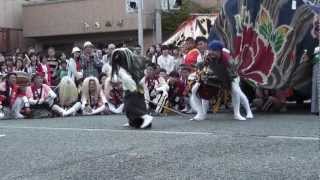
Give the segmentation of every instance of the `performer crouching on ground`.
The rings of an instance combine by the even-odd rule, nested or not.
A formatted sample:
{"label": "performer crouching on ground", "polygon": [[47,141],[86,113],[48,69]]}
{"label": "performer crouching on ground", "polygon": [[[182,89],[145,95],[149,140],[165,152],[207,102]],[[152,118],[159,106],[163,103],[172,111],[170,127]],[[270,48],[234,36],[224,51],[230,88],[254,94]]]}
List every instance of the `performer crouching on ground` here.
{"label": "performer crouching on ground", "polygon": [[[229,53],[225,49],[224,51],[223,44],[219,41],[213,41],[209,43],[209,54],[211,54],[211,56],[219,61],[221,61],[228,70],[230,74],[230,77],[233,78],[231,84],[231,88],[232,102],[234,113],[234,118],[237,120],[241,120],[252,119],[253,117],[252,111],[251,111],[249,103],[247,96],[243,93],[240,87],[240,78],[237,74],[235,70],[234,64],[232,64],[232,58]],[[241,103],[244,107],[246,111],[246,118],[241,115],[240,112],[240,105]]]}
{"label": "performer crouching on ground", "polygon": [[81,104],[78,100],[79,94],[78,95],[78,90],[74,81],[69,77],[66,76],[62,78],[58,86],[58,104],[60,105],[55,105],[52,107],[52,111],[53,110],[59,114],[60,116],[64,116],[76,115],[76,114],[81,108]]}
{"label": "performer crouching on ground", "polygon": [[152,63],[151,63],[147,65],[145,77],[140,82],[144,89],[144,96],[146,101],[147,109],[154,111],[156,114],[160,114],[163,110],[163,106],[166,105],[168,94],[169,87],[164,78],[160,77],[158,73],[156,71],[156,64]]}
{"label": "performer crouching on ground", "polygon": [[98,79],[94,77],[87,77],[83,82],[81,93],[81,97],[82,111],[83,115],[96,115],[100,114],[104,111],[106,107],[105,105],[107,101],[106,100],[105,95],[102,90],[99,83]]}
{"label": "performer crouching on ground", "polygon": [[0,107],[1,111],[0,114],[0,118],[7,118],[7,114],[3,111],[5,107],[9,108],[9,112],[8,117],[14,116],[13,117],[13,118],[18,119],[24,118],[24,116],[22,113],[30,114],[31,112],[29,103],[25,93],[24,93],[19,85],[17,85],[17,74],[15,73],[8,73],[6,77],[5,81],[0,83]]}
{"label": "performer crouching on ground", "polygon": [[114,82],[118,81],[118,80],[122,82],[125,93],[124,101],[125,105],[124,110],[129,121],[128,125],[135,128],[146,128],[151,127],[153,117],[149,115],[147,110],[145,101],[143,93],[143,88],[139,84],[144,75],[144,69],[145,63],[142,58],[135,55],[127,48],[120,48],[115,50],[112,54],[112,63],[111,61],[112,66],[111,81]]}
{"label": "performer crouching on ground", "polygon": [[46,84],[44,84],[45,74],[46,73],[40,72],[39,72],[35,74],[33,78],[33,84],[32,82],[31,86],[27,87],[26,94],[32,109],[39,109],[44,108],[50,111],[55,108],[53,108],[53,107],[55,100],[57,96],[51,88]]}

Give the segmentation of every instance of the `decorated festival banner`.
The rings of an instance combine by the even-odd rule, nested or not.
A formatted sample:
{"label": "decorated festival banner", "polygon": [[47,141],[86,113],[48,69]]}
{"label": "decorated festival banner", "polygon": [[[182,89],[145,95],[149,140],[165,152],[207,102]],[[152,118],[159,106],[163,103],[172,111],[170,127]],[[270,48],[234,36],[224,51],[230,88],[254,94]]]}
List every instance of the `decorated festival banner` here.
{"label": "decorated festival banner", "polygon": [[[293,79],[299,79],[305,82],[311,79],[311,77],[307,77],[305,71],[311,71],[311,67],[307,66],[300,68],[301,64],[300,59],[303,53],[307,52],[312,57],[314,49],[319,44],[320,30],[319,7],[317,1],[297,0],[226,0],[224,6],[216,20],[212,31],[209,40],[220,39],[225,43],[226,47],[230,49],[235,60],[235,64],[238,74],[244,79],[249,80],[258,86],[270,89],[283,89],[292,86],[296,86],[296,84],[292,84]],[[295,77],[297,76],[306,76],[304,77]]]}
{"label": "decorated festival banner", "polygon": [[209,37],[209,33],[217,16],[215,15],[194,15],[180,25],[175,33],[167,40],[163,43],[163,44],[167,45],[172,44],[180,46],[181,44],[186,38],[191,37],[195,38],[198,36],[203,36],[207,38]]}

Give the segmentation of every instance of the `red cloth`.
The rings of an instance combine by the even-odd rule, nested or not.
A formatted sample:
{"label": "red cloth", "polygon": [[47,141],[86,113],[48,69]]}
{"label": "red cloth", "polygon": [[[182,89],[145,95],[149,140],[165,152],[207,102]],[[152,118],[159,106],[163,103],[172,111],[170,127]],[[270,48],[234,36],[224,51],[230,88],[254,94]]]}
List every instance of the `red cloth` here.
{"label": "red cloth", "polygon": [[119,89],[112,89],[110,92],[110,101],[113,105],[118,106],[123,103],[123,92],[122,88],[117,88]]}
{"label": "red cloth", "polygon": [[[8,100],[10,108],[11,106],[12,108],[12,106],[18,97],[21,97],[27,95],[23,92],[21,92],[20,87],[17,85],[11,85],[11,94],[9,94],[10,89],[8,89],[6,88],[5,92],[2,92],[2,94],[5,94],[0,96],[0,104],[3,105],[3,102],[7,100]],[[7,99],[8,98],[10,99]]]}
{"label": "red cloth", "polygon": [[184,61],[184,64],[191,65],[195,65],[197,62],[198,57],[200,54],[199,50],[195,48],[193,49],[188,52]]}
{"label": "red cloth", "polygon": [[177,81],[173,86],[169,87],[172,88],[173,92],[174,90],[173,95],[176,96],[183,96],[184,91],[186,87],[186,84],[181,80]]}

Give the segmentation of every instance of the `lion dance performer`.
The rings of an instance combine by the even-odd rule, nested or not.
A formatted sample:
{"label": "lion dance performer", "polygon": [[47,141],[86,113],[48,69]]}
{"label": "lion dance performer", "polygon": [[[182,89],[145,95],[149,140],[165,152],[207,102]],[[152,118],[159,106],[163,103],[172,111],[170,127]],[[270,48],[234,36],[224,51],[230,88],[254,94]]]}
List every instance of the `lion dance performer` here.
{"label": "lion dance performer", "polygon": [[143,88],[139,84],[144,75],[144,68],[145,64],[142,57],[133,54],[129,49],[125,48],[120,48],[115,50],[112,54],[112,71],[111,75],[112,81],[121,81],[123,84],[123,88],[125,92],[124,103],[125,103],[124,110],[128,119],[128,125],[135,128],[142,128],[142,129],[146,128],[151,127],[152,123],[153,117],[148,114],[143,92]]}
{"label": "lion dance performer", "polygon": [[[190,103],[192,107],[197,113],[195,117],[191,120],[202,120],[206,119],[206,117],[209,105],[209,100],[215,95],[219,95],[219,88],[231,88],[232,103],[234,112],[234,118],[237,120],[244,120],[249,119],[254,117],[250,108],[249,102],[246,96],[242,91],[240,87],[240,78],[236,74],[232,66],[232,61],[231,57],[227,51],[223,49],[223,44],[219,41],[212,41],[209,45],[209,53],[204,63],[197,64],[200,70],[197,77],[198,81],[193,85],[192,89],[192,93]],[[247,114],[245,119],[240,113],[240,106],[241,102],[243,104]],[[194,74],[189,77],[194,78],[195,74]]]}

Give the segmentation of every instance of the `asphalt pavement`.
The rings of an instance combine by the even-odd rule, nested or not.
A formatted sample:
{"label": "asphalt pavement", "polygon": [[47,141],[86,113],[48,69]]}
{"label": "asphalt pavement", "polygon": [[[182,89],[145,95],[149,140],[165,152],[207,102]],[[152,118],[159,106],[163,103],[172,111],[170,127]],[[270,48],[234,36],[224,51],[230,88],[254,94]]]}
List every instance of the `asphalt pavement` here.
{"label": "asphalt pavement", "polygon": [[320,180],[320,121],[316,116],[298,113],[278,114],[257,114],[254,120],[240,121],[233,120],[230,113],[211,114],[209,120],[198,122],[189,121],[186,117],[175,116],[159,117],[155,118],[152,129],[146,130],[138,130],[122,127],[126,120],[125,116],[102,116],[23,120],[10,120],[0,121],[0,180],[54,180],[63,179],[106,180],[119,179],[123,180],[184,179],[188,180],[198,179],[202,180],[213,179],[235,179],[252,180],[268,179],[272,180],[293,179]]}

